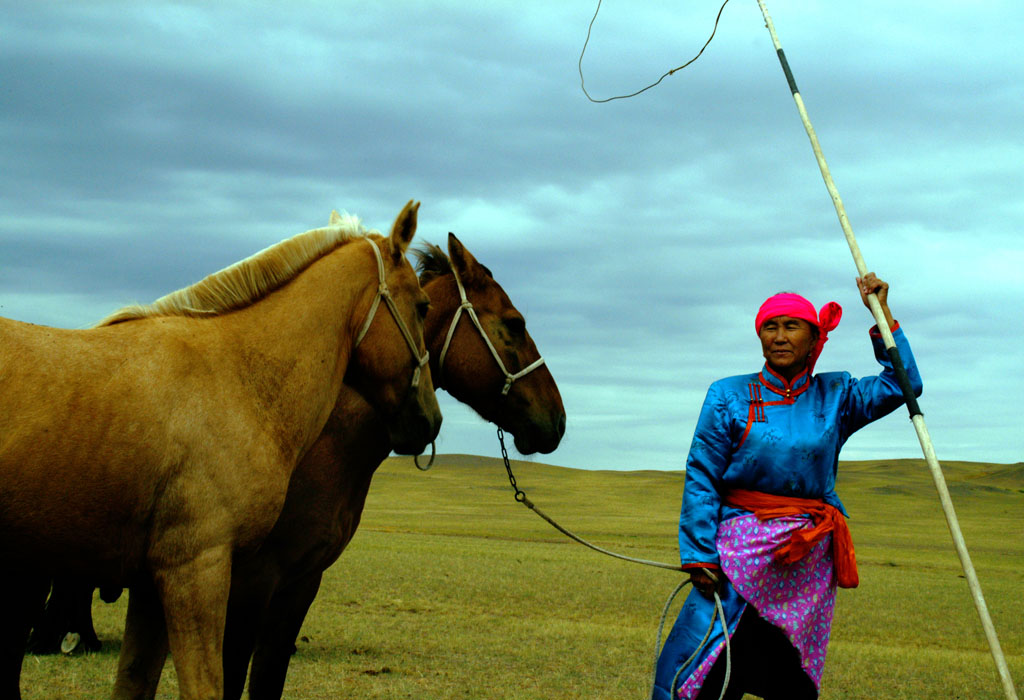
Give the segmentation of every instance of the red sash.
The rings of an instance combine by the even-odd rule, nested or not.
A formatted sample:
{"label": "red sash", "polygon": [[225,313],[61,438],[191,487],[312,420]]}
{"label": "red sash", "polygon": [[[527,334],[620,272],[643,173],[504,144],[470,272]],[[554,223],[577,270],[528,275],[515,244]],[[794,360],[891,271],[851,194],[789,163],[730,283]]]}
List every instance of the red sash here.
{"label": "red sash", "polygon": [[832,532],[834,565],[839,587],[846,588],[856,588],[859,582],[853,543],[845,518],[837,508],[819,499],[806,499],[781,496],[749,490],[735,489],[728,492],[723,501],[726,505],[750,511],[761,520],[794,515],[810,515],[814,528],[801,528],[792,534],[787,542],[774,552],[774,559],[781,564],[790,564],[800,560],[828,533]]}

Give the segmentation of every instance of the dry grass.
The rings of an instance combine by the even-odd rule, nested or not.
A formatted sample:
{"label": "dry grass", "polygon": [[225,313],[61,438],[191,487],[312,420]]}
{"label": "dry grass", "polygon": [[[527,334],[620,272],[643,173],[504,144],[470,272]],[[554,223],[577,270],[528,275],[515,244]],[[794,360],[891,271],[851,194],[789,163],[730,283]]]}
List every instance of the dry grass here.
{"label": "dry grass", "polygon": [[[425,475],[404,460],[388,460],[374,481],[362,528],[347,552],[328,574],[303,630],[286,689],[287,698],[381,698],[562,700],[572,698],[641,700],[646,694],[658,618],[665,599],[679,580],[679,574],[609,559],[571,542],[516,502],[499,461],[450,455]],[[847,463],[841,466],[840,494],[848,506],[863,581],[856,591],[841,591],[822,698],[949,698],[1004,698],[926,467],[918,460],[886,463]],[[675,562],[675,523],[683,484],[679,472],[587,472],[517,462],[518,483],[541,508],[598,545],[643,558]],[[944,464],[968,544],[1017,687],[1024,689],[1024,465]],[[24,700],[96,698],[108,695],[119,645],[115,642],[90,657],[27,657],[23,676]],[[120,636],[124,601],[96,607],[98,633],[106,641]],[[176,698],[173,668],[168,664],[158,698]]]}

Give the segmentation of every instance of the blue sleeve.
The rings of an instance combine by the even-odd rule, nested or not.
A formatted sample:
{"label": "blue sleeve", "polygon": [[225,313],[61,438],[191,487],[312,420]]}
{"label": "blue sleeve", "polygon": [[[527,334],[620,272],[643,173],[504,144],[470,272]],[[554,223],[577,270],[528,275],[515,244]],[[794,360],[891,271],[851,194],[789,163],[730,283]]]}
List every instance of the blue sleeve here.
{"label": "blue sleeve", "polygon": [[[877,376],[867,377],[853,381],[847,401],[846,432],[845,438],[865,425],[890,413],[900,406],[904,404],[904,398],[882,338],[874,327],[870,333],[876,359],[884,370]],[[895,343],[915,396],[920,396],[923,390],[923,384],[910,346],[902,329],[897,327],[893,332]]]}
{"label": "blue sleeve", "polygon": [[731,459],[731,441],[727,411],[721,387],[716,383],[710,387],[700,414],[686,464],[685,481],[679,528],[679,541],[681,562],[684,567],[690,564],[705,564],[720,565],[715,543],[720,518],[721,498],[717,487]]}

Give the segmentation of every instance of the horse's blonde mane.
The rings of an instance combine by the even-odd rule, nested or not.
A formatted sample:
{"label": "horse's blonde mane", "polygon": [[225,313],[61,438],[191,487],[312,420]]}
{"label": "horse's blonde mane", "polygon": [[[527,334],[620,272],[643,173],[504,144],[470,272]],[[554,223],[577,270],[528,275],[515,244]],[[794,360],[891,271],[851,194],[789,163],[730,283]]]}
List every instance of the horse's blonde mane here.
{"label": "horse's blonde mane", "polygon": [[328,227],[311,230],[280,242],[208,276],[194,284],[166,295],[149,304],[129,305],[104,318],[97,326],[108,326],[127,321],[160,316],[206,317],[219,315],[248,306],[286,284],[319,258],[348,242],[378,232],[365,230],[358,217],[332,212],[331,223]]}

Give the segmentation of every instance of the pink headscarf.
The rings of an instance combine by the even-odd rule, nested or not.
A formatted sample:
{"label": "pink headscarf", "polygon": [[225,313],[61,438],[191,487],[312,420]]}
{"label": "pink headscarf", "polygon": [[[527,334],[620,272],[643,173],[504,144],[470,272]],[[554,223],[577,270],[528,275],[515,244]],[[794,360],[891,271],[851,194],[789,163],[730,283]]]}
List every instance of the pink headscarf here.
{"label": "pink headscarf", "polygon": [[828,333],[836,327],[842,318],[842,307],[836,302],[829,302],[822,307],[820,312],[816,312],[813,304],[801,295],[792,293],[780,293],[770,297],[761,305],[755,320],[755,328],[758,335],[763,323],[768,319],[780,316],[787,316],[807,321],[818,329],[819,333],[817,342],[809,356],[807,364],[808,374],[812,373],[815,364],[828,338]]}

